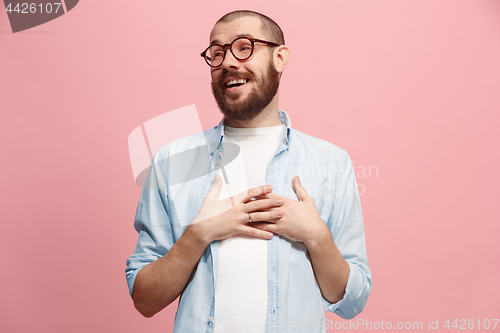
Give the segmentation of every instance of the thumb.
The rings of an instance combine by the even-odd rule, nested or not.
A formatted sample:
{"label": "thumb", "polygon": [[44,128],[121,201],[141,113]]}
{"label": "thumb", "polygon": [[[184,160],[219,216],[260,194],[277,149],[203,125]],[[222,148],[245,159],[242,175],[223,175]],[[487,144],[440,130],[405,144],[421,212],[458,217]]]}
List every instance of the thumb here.
{"label": "thumb", "polygon": [[293,178],[293,186],[294,190],[296,193],[299,200],[300,201],[306,200],[309,196],[305,189],[302,185],[298,176],[297,176]]}
{"label": "thumb", "polygon": [[212,186],[209,192],[206,196],[206,198],[211,198],[209,199],[217,200],[219,196],[220,191],[222,186],[222,179],[220,175],[215,175],[214,181]]}

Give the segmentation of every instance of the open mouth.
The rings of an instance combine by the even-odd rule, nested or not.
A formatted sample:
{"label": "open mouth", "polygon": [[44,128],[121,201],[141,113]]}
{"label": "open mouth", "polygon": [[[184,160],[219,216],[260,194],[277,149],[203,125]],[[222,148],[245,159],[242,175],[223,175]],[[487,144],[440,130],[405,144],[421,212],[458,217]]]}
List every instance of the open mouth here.
{"label": "open mouth", "polygon": [[229,88],[233,88],[238,87],[243,85],[249,81],[248,79],[236,79],[229,81],[226,83],[226,87]]}

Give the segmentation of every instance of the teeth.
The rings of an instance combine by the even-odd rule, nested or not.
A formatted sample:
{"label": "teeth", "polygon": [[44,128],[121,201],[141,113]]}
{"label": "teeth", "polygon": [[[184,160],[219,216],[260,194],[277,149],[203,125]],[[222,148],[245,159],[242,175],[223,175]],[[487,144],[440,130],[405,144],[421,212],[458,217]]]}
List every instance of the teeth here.
{"label": "teeth", "polygon": [[226,82],[226,86],[229,86],[235,84],[242,83],[240,84],[245,84],[247,81],[247,79],[235,79],[237,80],[232,80],[227,83]]}

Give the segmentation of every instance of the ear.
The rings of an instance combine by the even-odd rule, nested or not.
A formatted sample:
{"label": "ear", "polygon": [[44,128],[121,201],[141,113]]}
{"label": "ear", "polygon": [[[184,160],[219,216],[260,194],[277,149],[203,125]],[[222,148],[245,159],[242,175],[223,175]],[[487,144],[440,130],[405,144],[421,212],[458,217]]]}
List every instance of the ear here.
{"label": "ear", "polygon": [[290,51],[288,47],[284,45],[279,45],[273,52],[273,61],[275,69],[281,74],[284,70],[287,64],[290,57]]}

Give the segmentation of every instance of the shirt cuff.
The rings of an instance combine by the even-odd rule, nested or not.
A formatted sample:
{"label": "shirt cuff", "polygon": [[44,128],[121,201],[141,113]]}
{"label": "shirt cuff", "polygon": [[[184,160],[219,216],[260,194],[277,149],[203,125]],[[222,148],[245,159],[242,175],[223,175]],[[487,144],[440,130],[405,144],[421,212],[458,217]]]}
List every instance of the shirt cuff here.
{"label": "shirt cuff", "polygon": [[323,298],[325,310],[336,314],[345,319],[351,319],[361,312],[365,305],[367,300],[367,296],[364,292],[367,287],[366,284],[367,282],[360,268],[356,265],[348,262],[350,270],[347,284],[345,289],[345,293],[342,299],[336,303],[331,303]]}
{"label": "shirt cuff", "polygon": [[133,289],[136,277],[138,273],[142,267],[140,268],[130,272],[130,274],[127,274],[127,281],[129,290],[129,294],[132,299],[133,299],[132,293],[133,295]]}
{"label": "shirt cuff", "polygon": [[139,257],[132,255],[127,261],[127,267],[125,270],[127,282],[129,290],[129,294],[132,298],[134,284],[138,273],[143,267],[159,258],[160,256],[152,255],[145,257]]}

